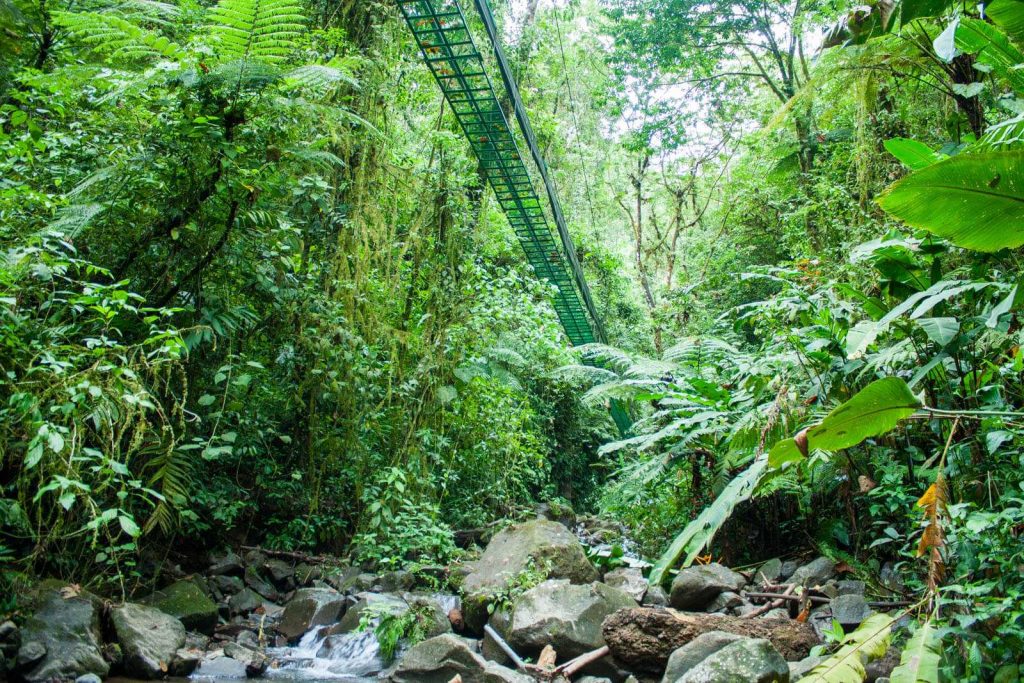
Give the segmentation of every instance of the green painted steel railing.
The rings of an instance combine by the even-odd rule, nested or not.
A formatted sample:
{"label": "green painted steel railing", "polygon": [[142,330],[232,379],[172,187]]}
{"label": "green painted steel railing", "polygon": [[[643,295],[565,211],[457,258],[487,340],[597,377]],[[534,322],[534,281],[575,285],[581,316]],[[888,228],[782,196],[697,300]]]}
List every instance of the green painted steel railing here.
{"label": "green painted steel railing", "polygon": [[[607,341],[579,263],[545,164],[539,152],[522,103],[496,35],[493,19],[485,0],[475,0],[494,49],[504,86],[514,107],[515,116],[543,180],[557,228],[558,240],[551,228],[510,125],[502,109],[482,57],[466,24],[466,19],[458,0],[397,0],[403,16],[416,40],[423,59],[430,69],[479,161],[480,167],[516,234],[528,260],[537,275],[558,288],[552,304],[572,345]],[[623,434],[630,427],[629,418],[616,402],[612,407],[612,417]]]}

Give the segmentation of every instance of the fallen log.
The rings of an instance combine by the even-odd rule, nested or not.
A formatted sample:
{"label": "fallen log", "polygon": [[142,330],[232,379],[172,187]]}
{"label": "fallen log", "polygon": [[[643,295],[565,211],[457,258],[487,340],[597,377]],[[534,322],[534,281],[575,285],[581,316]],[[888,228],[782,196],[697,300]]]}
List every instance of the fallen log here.
{"label": "fallen log", "polygon": [[603,622],[603,635],[611,653],[618,662],[635,671],[656,674],[662,673],[672,652],[702,634],[711,631],[723,631],[749,637],[768,639],[787,661],[796,661],[806,657],[812,647],[820,642],[811,625],[788,619],[765,618],[753,620],[714,614],[680,612],[669,609],[647,608],[626,608],[611,615]]}

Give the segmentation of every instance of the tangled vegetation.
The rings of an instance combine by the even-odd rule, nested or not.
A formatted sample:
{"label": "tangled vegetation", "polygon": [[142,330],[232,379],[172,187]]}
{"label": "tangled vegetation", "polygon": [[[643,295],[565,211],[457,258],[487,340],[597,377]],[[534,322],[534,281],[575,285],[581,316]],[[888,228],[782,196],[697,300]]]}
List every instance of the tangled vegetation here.
{"label": "tangled vegetation", "polygon": [[[381,1],[0,0],[0,575],[4,588],[52,575],[122,596],[154,583],[164,562],[243,542],[279,550],[332,552],[378,568],[443,566],[459,556],[454,533],[528,515],[538,502],[567,505],[621,521],[653,565],[652,582],[708,554],[736,565],[813,549],[843,562],[877,592],[905,598],[916,625],[906,637],[903,680],[1012,681],[1024,674],[1024,355],[1021,350],[1021,248],[1024,237],[1024,3],[903,0],[856,5],[818,1],[734,0],[714,11],[693,0],[583,0],[493,4],[516,76],[610,342],[571,349],[550,304],[551,286],[535,278],[493,191],[393,3]],[[849,633],[819,680],[860,680],[858,652],[886,645],[891,619]],[[613,400],[629,409],[634,427],[622,435],[607,414]],[[384,619],[391,644],[415,624]],[[4,589],[2,612],[17,611],[16,591]]]}

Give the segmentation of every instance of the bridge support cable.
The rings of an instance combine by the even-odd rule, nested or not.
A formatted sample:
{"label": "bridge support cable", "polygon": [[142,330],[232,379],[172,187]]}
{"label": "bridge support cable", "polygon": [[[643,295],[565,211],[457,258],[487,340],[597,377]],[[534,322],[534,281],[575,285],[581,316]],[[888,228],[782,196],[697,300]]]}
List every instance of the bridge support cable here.
{"label": "bridge support cable", "polygon": [[[432,73],[479,162],[480,167],[516,234],[527,258],[537,275],[557,287],[552,305],[572,345],[607,341],[579,263],[556,195],[504,55],[496,38],[493,19],[485,2],[478,5],[497,57],[504,85],[514,105],[517,121],[543,179],[559,237],[556,241],[512,130],[500,105],[482,57],[466,24],[466,19],[458,0],[397,0],[398,5],[419,47],[424,61]],[[611,416],[622,433],[630,428],[629,418],[619,404],[613,403]]]}

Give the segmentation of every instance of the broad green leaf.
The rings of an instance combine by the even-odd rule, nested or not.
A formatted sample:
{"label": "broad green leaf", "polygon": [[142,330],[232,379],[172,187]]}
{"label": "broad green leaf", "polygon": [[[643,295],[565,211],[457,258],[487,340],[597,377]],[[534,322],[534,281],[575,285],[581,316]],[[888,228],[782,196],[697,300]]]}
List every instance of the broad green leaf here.
{"label": "broad green leaf", "polygon": [[1004,31],[1010,39],[1019,44],[1024,44],[1024,0],[994,0],[987,5],[985,11],[987,18]]}
{"label": "broad green leaf", "polygon": [[977,63],[990,67],[995,74],[1007,80],[1017,93],[1024,90],[1024,74],[1018,67],[1024,60],[1024,54],[1010,42],[1006,35],[997,27],[982,20],[967,18],[962,18],[955,32],[955,44],[959,51],[970,54],[977,54]]}
{"label": "broad green leaf", "polygon": [[942,14],[950,3],[946,0],[903,0],[900,4],[900,24],[904,25],[917,18],[938,16]]}
{"label": "broad green leaf", "polygon": [[918,410],[922,404],[901,378],[890,377],[873,382],[848,401],[831,411],[820,424],[808,431],[808,450],[816,449],[834,451],[851,447],[868,438],[888,432],[902,420]]}
{"label": "broad green leaf", "polygon": [[122,515],[117,518],[123,531],[134,539],[140,535],[141,531],[135,521],[130,516]]}
{"label": "broad green leaf", "polygon": [[790,462],[796,462],[802,460],[804,457],[793,438],[778,441],[771,449],[768,458],[768,464],[770,468],[777,469]]}
{"label": "broad green leaf", "polygon": [[687,553],[682,566],[690,565],[698,554],[713,538],[715,534],[727,520],[737,505],[749,498],[767,470],[768,458],[763,456],[755,460],[750,467],[731,481],[713,503],[703,510],[699,516],[685,527],[654,565],[649,577],[649,582],[651,586],[661,585],[669,568],[674,566],[681,555]]}
{"label": "broad green leaf", "polygon": [[1009,313],[1014,306],[1015,301],[1018,297],[1018,293],[1020,286],[1019,284],[1014,286],[1007,296],[1002,300],[993,308],[988,317],[985,325],[990,328],[996,328],[1002,315]]}
{"label": "broad green leaf", "polygon": [[905,138],[892,138],[884,142],[885,149],[902,163],[912,170],[917,170],[938,162],[940,158],[930,147],[918,141]]}
{"label": "broad green leaf", "polygon": [[893,618],[885,614],[874,614],[869,617],[854,631],[843,638],[843,646],[827,660],[810,671],[801,681],[808,683],[861,683],[866,679],[865,662],[882,657],[886,652],[889,642]]}
{"label": "broad green leaf", "polygon": [[890,186],[880,198],[879,203],[885,211],[913,226],[925,229],[962,247],[990,252],[1005,248],[1013,248],[1024,244],[1024,151],[1008,151],[959,155],[920,170]]}
{"label": "broad green leaf", "polygon": [[918,629],[907,643],[901,655],[901,662],[890,674],[891,683],[939,683],[939,668],[942,656],[941,647],[941,641],[936,630],[930,621],[925,621]]}
{"label": "broad green leaf", "polygon": [[947,317],[940,317],[938,318],[921,318],[917,321],[931,341],[943,347],[950,343],[956,336],[960,329],[960,324],[955,318]]}

